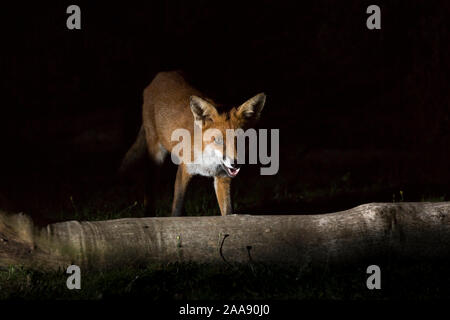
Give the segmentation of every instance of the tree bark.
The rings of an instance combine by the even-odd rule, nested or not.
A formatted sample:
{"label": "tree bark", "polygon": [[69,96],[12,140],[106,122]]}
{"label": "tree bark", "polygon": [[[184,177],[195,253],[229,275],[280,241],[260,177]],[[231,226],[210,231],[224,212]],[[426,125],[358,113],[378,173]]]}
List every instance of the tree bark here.
{"label": "tree bark", "polygon": [[70,221],[52,224],[40,229],[34,226],[30,218],[22,214],[8,215],[0,212],[0,267],[11,265],[21,265],[42,270],[64,268],[71,264],[91,268],[104,268],[158,262],[162,263],[191,261],[203,263],[268,263],[301,265],[340,262],[347,263],[376,255],[393,255],[419,258],[448,256],[450,252],[450,202],[435,203],[374,203],[362,205],[349,210],[334,213],[317,215],[275,215],[255,216],[251,215],[133,218],[104,221]]}

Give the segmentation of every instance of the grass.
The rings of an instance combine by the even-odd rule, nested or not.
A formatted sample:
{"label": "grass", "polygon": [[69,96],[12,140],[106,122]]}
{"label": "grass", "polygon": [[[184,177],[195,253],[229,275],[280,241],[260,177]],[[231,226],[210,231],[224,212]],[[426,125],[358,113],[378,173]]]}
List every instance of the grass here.
{"label": "grass", "polygon": [[[254,214],[297,214],[324,213],[345,210],[367,202],[442,201],[449,201],[448,193],[440,187],[420,186],[405,187],[394,184],[390,185],[382,181],[374,181],[370,184],[363,184],[353,178],[349,171],[330,179],[327,184],[320,185],[294,180],[281,176],[275,176],[241,177],[233,183],[232,194],[235,212],[239,214],[243,213]],[[45,208],[41,214],[51,221],[82,220],[104,220],[131,217],[143,217],[145,213],[143,205],[143,187],[138,184],[111,184],[107,181],[104,186],[99,186],[94,190],[80,186],[75,193],[60,195],[60,207],[56,208],[51,204],[40,203],[36,205],[41,209]],[[187,215],[198,216],[208,216],[220,214],[211,179],[194,177],[187,191],[185,207]],[[173,176],[169,173],[161,182],[156,202],[157,209],[156,216],[169,216],[171,209]]]}
{"label": "grass", "polygon": [[292,299],[313,300],[382,300],[401,299],[428,300],[450,298],[450,276],[448,272],[450,261],[436,263],[424,261],[420,262],[388,261],[384,259],[380,266],[382,274],[381,278],[382,290],[369,290],[366,286],[366,269],[368,264],[341,267],[325,266],[312,268],[282,267],[259,265],[237,265],[231,267],[190,263],[159,265],[150,265],[139,269],[123,268],[113,270],[81,272],[81,290],[67,290],[66,285],[67,275],[63,271],[47,273],[15,267],[0,271],[0,299],[41,300],[72,300],[127,299],[144,298],[151,301],[164,300],[276,300]]}
{"label": "grass", "polygon": [[[382,291],[368,290],[365,285],[367,277],[366,269],[369,264],[362,265],[309,267],[305,268],[258,265],[237,265],[233,267],[189,263],[183,264],[150,265],[135,269],[125,267],[112,270],[82,272],[82,290],[70,290],[66,288],[67,275],[64,270],[57,272],[42,272],[14,266],[0,272],[0,299],[50,300],[59,299],[77,300],[84,299],[144,298],[149,300],[184,299],[225,300],[292,299],[321,300],[430,299],[450,298],[449,261],[412,261],[388,260],[384,257],[379,257],[378,262],[382,270]],[[348,209],[366,202],[433,201],[449,201],[449,186],[414,185],[410,183],[390,183],[388,176],[381,176],[376,172],[370,175],[366,169],[337,168],[323,173],[321,169],[297,171],[296,167],[282,166],[280,174],[273,176],[260,176],[255,168],[248,166],[233,184],[232,194],[236,213],[261,214],[288,214],[333,212]],[[103,220],[130,217],[140,217],[144,215],[142,186],[132,181],[128,183],[117,183],[109,178],[114,174],[104,171],[84,175],[78,171],[61,180],[49,181],[36,175],[34,185],[25,175],[22,182],[19,177],[13,177],[16,184],[23,189],[17,189],[15,203],[23,205],[19,210],[51,222],[73,220]],[[211,179],[194,178],[186,194],[186,211],[188,215],[218,215],[219,211]],[[158,188],[156,216],[168,216],[171,206],[174,171],[169,165]],[[314,172],[322,172],[321,177]]]}

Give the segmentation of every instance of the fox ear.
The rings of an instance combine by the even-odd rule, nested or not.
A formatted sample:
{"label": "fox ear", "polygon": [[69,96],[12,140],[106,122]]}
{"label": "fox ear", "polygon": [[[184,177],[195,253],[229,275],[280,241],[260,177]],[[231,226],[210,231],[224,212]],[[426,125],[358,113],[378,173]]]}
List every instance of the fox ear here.
{"label": "fox ear", "polygon": [[237,117],[245,121],[257,121],[259,118],[264,106],[266,98],[266,95],[263,93],[259,93],[238,107],[237,112]]}
{"label": "fox ear", "polygon": [[190,97],[190,107],[196,121],[197,120],[214,120],[218,114],[217,110],[212,104],[197,96],[194,95]]}

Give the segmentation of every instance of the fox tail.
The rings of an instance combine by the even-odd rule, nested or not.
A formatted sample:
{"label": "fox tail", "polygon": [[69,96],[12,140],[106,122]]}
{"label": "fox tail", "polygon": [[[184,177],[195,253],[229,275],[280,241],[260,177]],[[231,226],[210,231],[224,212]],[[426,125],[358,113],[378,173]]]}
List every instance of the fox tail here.
{"label": "fox tail", "polygon": [[130,169],[140,162],[145,158],[147,146],[146,147],[145,132],[144,127],[141,125],[139,132],[136,139],[134,143],[125,155],[122,161],[118,172],[120,176],[122,176],[127,173],[129,169]]}

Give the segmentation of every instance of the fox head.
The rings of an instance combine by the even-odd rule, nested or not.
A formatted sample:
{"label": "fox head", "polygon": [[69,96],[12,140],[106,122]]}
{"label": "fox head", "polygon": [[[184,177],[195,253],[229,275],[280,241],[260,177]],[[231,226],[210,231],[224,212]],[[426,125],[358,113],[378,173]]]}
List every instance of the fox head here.
{"label": "fox head", "polygon": [[197,96],[190,96],[190,107],[194,117],[195,125],[201,127],[203,165],[211,167],[212,172],[225,174],[232,178],[236,176],[240,170],[240,166],[238,165],[236,135],[231,135],[226,132],[235,132],[239,129],[245,130],[252,127],[259,119],[265,103],[266,97],[265,93],[259,93],[242,104],[238,107],[234,107],[228,112],[219,113],[212,101],[208,101]]}

